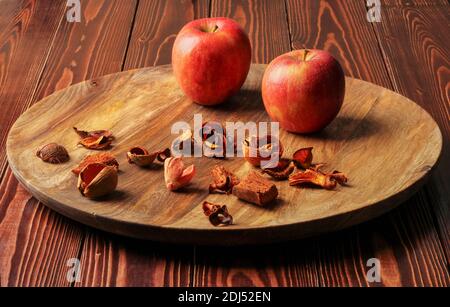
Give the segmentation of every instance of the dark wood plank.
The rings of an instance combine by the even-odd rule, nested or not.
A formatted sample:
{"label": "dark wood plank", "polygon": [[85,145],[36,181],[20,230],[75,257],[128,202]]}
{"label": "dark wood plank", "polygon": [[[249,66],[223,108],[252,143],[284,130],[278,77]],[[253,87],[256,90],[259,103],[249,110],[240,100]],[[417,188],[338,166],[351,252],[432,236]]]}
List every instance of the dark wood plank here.
{"label": "dark wood plank", "polygon": [[48,62],[37,91],[33,99],[37,101],[54,92],[79,82],[115,72],[121,71],[127,50],[133,22],[137,6],[137,0],[122,1],[118,0],[91,0],[82,2],[82,23],[75,23],[63,22],[55,38],[54,46],[48,58]]}
{"label": "dark wood plank", "polygon": [[[423,200],[424,192],[421,193],[393,212],[373,222],[352,228],[346,231],[321,237],[314,254],[319,264],[320,285],[327,286],[428,285],[444,285],[448,283],[448,273],[442,248],[428,201]],[[377,37],[373,31],[371,23],[367,22],[365,1],[353,1],[343,5],[334,1],[306,1],[287,0],[292,44],[293,49],[303,47],[325,49],[331,52],[342,64],[347,75],[370,81],[392,89],[390,79],[378,47]],[[379,257],[382,262],[382,284],[368,283],[366,279],[366,261],[373,257]],[[423,231],[416,225],[408,221],[420,221]],[[409,261],[410,255],[414,255],[414,262]],[[402,225],[401,231],[398,225]]]}
{"label": "dark wood plank", "polygon": [[[51,260],[60,257],[69,258],[76,256],[79,246],[72,244],[72,234],[70,224],[62,224],[62,220],[48,210],[37,209],[37,202],[19,185],[7,166],[5,148],[6,137],[9,129],[19,115],[31,104],[57,31],[63,19],[65,8],[65,1],[54,2],[42,1],[23,1],[7,0],[2,2],[2,9],[0,13],[0,99],[2,103],[2,111],[0,115],[0,190],[1,194],[0,205],[0,264],[2,268],[0,276],[0,285],[43,285],[48,284],[67,285],[65,263]],[[60,246],[57,251],[49,249]],[[52,218],[54,222],[47,224]]]}
{"label": "dark wood plank", "polygon": [[136,19],[125,64],[125,70],[142,67],[169,64],[171,63],[171,52],[173,44],[177,34],[186,23],[192,20],[208,16],[209,4],[209,0],[202,0],[190,2],[185,1],[141,0],[139,4],[139,8],[137,12]]}
{"label": "dark wood plank", "polygon": [[274,0],[270,1],[262,0],[253,0],[249,1],[243,0],[234,1],[226,0],[212,0],[211,7],[211,16],[223,16],[235,19],[248,33],[252,47],[252,61],[255,63],[269,63],[273,58],[290,50],[289,45],[290,41],[284,0]]}
{"label": "dark wood plank", "polygon": [[[87,234],[83,247],[82,260],[82,269],[84,273],[81,285],[152,286],[188,286],[192,284],[192,277],[194,273],[194,246],[176,246],[137,241],[110,235],[99,231],[90,230]],[[140,0],[124,66],[124,70],[155,65],[167,64],[171,62],[171,49],[176,35],[183,25],[191,20],[208,16],[209,8],[209,0],[187,1]]]}
{"label": "dark wood plank", "polygon": [[[1,209],[4,214],[0,215],[0,224],[10,236],[6,236],[1,240],[14,240],[10,247],[1,251],[1,261],[10,261],[15,264],[3,273],[9,277],[0,279],[10,285],[70,285],[65,276],[68,270],[66,260],[79,256],[84,236],[84,226],[69,221],[40,204],[21,188],[13,188],[19,185],[8,169],[7,174],[1,183],[0,187],[9,197],[2,197]],[[42,72],[41,82],[35,86],[27,101],[31,104],[54,91],[83,80],[121,70],[127,48],[137,1],[107,1],[91,0],[82,2],[82,23],[69,23],[64,19],[52,39],[53,43],[49,52],[44,54],[47,60],[45,68]],[[35,44],[42,34],[33,33],[26,36],[26,47]],[[36,14],[42,17],[47,7],[36,7]],[[11,83],[17,82],[17,76],[9,76]],[[20,236],[13,235],[20,230]],[[57,18],[55,16],[47,17],[49,19]],[[7,223],[15,220],[15,224]],[[63,10],[60,14],[65,15]]]}
{"label": "dark wood plank", "polygon": [[39,204],[17,181],[8,168],[0,189],[0,264],[1,268],[0,275],[1,286],[67,286],[71,283],[65,278],[68,271],[67,260],[77,257],[80,247],[80,242],[81,233],[78,227],[74,223]]}
{"label": "dark wood plank", "polygon": [[0,175],[4,174],[6,170],[6,158],[5,147],[7,132],[19,115],[31,104],[33,94],[37,86],[44,67],[57,30],[62,21],[66,1],[61,0],[53,2],[32,0],[24,1],[7,0],[5,5],[0,12],[1,27],[0,42],[0,101],[2,101],[2,111],[0,115]]}
{"label": "dark wood plank", "polygon": [[82,266],[82,278],[81,283],[74,284],[77,286],[190,286],[190,282],[193,271],[193,248],[189,246],[164,245],[147,241],[139,241],[128,238],[124,238],[89,229],[85,241],[81,260]]}
{"label": "dark wood plank", "polygon": [[430,113],[440,126],[444,140],[441,159],[430,182],[425,188],[424,192],[428,203],[432,204],[436,221],[439,227],[439,235],[444,246],[447,258],[447,263],[450,262],[450,184],[447,179],[450,166],[450,106],[449,102],[450,66],[450,43],[448,37],[448,32],[450,16],[450,4],[446,1],[399,1],[385,0],[382,14],[383,21],[373,25],[376,32],[385,61],[388,73],[392,82],[392,87],[398,92],[410,98],[415,101]]}
{"label": "dark wood plank", "polygon": [[[288,243],[264,246],[231,248],[196,247],[196,266],[194,281],[194,286],[318,286],[316,263],[309,249],[315,242],[307,239],[306,244]],[[284,1],[213,1],[211,7],[211,16],[224,16],[232,18],[239,22],[249,35],[253,49],[253,62],[268,63],[275,57],[290,50],[290,40]]]}

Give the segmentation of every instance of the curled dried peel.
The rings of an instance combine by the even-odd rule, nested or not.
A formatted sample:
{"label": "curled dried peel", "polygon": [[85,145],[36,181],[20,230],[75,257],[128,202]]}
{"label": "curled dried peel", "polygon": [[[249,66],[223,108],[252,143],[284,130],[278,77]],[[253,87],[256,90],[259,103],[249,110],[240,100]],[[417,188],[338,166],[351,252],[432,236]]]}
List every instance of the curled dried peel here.
{"label": "curled dried peel", "polygon": [[127,153],[127,159],[130,164],[135,164],[139,166],[144,167],[151,165],[156,160],[163,162],[171,155],[170,149],[166,149],[162,151],[159,151],[151,153],[145,148],[139,146],[135,146],[130,149]]}
{"label": "curled dried peel", "polygon": [[267,169],[267,168],[262,171],[264,173],[269,175],[275,179],[278,180],[284,180],[289,178],[289,177],[295,169],[295,165],[294,164],[291,160],[287,159],[281,159],[278,163],[278,164],[275,168]]}
{"label": "curled dried peel", "polygon": [[293,155],[293,160],[296,166],[299,168],[307,169],[311,166],[313,158],[312,149],[314,148],[310,147],[307,147],[309,148],[302,148],[296,151]]}
{"label": "curled dried peel", "polygon": [[135,164],[143,167],[151,165],[155,160],[157,158],[158,152],[157,152],[150,154],[147,149],[144,148],[139,146],[138,146],[131,148],[127,153],[127,159],[130,164]]}
{"label": "curled dried peel", "polygon": [[[282,143],[275,136],[269,135],[265,135],[260,137],[252,136],[243,141],[243,151],[245,159],[251,164],[256,167],[262,166],[262,162],[269,162],[273,155],[282,156],[284,149]],[[276,165],[271,166],[269,164],[264,167],[267,168],[275,167]]]}
{"label": "curled dried peel", "polygon": [[[203,123],[200,134],[202,139],[203,145],[205,146],[204,151],[204,155],[208,157],[220,158],[224,158],[226,153],[226,149],[227,143],[226,133],[225,129],[221,123],[215,122],[206,122],[208,123]],[[215,151],[218,150],[218,152]]]}
{"label": "curled dried peel", "polygon": [[97,154],[87,155],[80,163],[76,168],[72,169],[72,172],[77,175],[88,165],[94,163],[98,163],[103,164],[109,166],[113,166],[117,168],[118,169],[119,168],[119,164],[116,159],[112,154],[108,153],[99,153]]}
{"label": "curled dried peel", "polygon": [[204,201],[202,205],[203,210],[204,214],[208,217],[211,224],[215,226],[227,226],[232,224],[233,222],[233,218],[229,213],[227,209],[226,205],[222,205],[215,204],[205,201]]}
{"label": "curled dried peel", "polygon": [[62,146],[55,143],[51,143],[41,147],[37,150],[36,155],[44,161],[53,164],[57,164],[66,162],[70,159],[67,150]]}
{"label": "curled dried peel", "polygon": [[97,163],[93,163],[86,166],[80,173],[78,179],[78,189],[82,195],[91,199],[100,197],[108,194],[112,192],[116,189],[118,181],[118,176],[116,167],[112,166],[108,166],[103,164]]}
{"label": "curled dried peel", "polygon": [[174,191],[179,189],[189,184],[195,175],[195,166],[191,165],[185,169],[182,159],[179,157],[170,157],[165,160],[164,165],[164,175],[166,186],[170,191]]}
{"label": "curled dried peel", "polygon": [[222,166],[217,165],[212,169],[211,174],[213,178],[213,183],[210,184],[209,189],[209,193],[224,193],[229,194],[232,192],[232,188],[240,182],[238,178],[232,173]]}
{"label": "curled dried peel", "polygon": [[114,138],[111,132],[107,130],[103,130],[87,131],[79,130],[74,126],[74,131],[79,135],[81,139],[78,143],[86,148],[96,150],[101,150],[109,148]]}
{"label": "curled dried peel", "polygon": [[289,183],[291,186],[295,185],[310,184],[324,188],[330,190],[335,188],[338,183],[344,185],[348,180],[345,174],[336,171],[332,173],[328,174],[324,173],[319,170],[308,169],[303,172],[299,172],[294,174],[289,177]]}

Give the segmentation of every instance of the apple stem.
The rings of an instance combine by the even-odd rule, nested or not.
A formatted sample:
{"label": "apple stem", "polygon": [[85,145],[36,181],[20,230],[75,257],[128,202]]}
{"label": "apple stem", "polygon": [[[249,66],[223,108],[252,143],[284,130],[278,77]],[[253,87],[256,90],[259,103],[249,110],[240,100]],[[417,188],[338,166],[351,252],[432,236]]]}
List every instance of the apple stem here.
{"label": "apple stem", "polygon": [[307,50],[306,48],[304,51],[303,57],[303,61],[306,61],[306,57],[309,52],[308,48]]}
{"label": "apple stem", "polygon": [[217,26],[219,25],[215,25],[211,32],[214,33],[218,30],[219,27]]}

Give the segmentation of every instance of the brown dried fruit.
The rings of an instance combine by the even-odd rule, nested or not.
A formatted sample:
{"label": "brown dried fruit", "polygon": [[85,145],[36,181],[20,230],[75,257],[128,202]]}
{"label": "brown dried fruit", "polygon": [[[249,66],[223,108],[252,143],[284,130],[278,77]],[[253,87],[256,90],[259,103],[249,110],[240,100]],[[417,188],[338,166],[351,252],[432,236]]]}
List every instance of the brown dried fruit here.
{"label": "brown dried fruit", "polygon": [[154,161],[156,158],[158,154],[158,152],[157,152],[150,154],[147,149],[144,148],[139,146],[138,146],[131,148],[127,153],[127,159],[130,164],[135,164],[139,166],[145,167],[151,165]]}
{"label": "brown dried fruit", "polygon": [[281,159],[278,164],[276,168],[266,169],[262,170],[262,172],[269,175],[275,179],[278,180],[283,180],[288,179],[291,173],[295,170],[295,166],[293,162],[291,160],[287,159]]}
{"label": "brown dried fruit", "polygon": [[293,155],[293,160],[296,166],[299,168],[307,169],[310,168],[313,158],[313,156],[312,151],[313,147],[309,147],[307,148],[303,148],[296,151]]}
{"label": "brown dried fruit", "polygon": [[213,178],[213,183],[210,184],[209,189],[209,193],[224,193],[229,194],[232,192],[232,188],[239,183],[239,179],[232,173],[226,169],[222,166],[217,165],[212,168],[211,174]]}
{"label": "brown dried fruit", "polygon": [[165,160],[164,165],[164,175],[166,186],[170,191],[174,191],[179,189],[189,184],[195,175],[195,166],[191,165],[185,169],[182,159],[179,157],[174,158],[170,157]]}
{"label": "brown dried fruit", "polygon": [[263,206],[273,201],[278,195],[278,191],[276,186],[270,181],[264,178],[256,172],[250,172],[250,174],[245,178],[237,185],[233,189],[232,194],[245,201],[258,205]]}
{"label": "brown dried fruit", "polygon": [[89,149],[98,150],[106,149],[110,147],[112,142],[114,138],[111,132],[106,130],[85,131],[79,130],[74,126],[74,131],[79,135],[81,139],[79,143],[80,144]]}
{"label": "brown dried fruit", "polygon": [[[226,146],[227,142],[225,129],[221,123],[215,122],[207,122],[202,125],[201,135],[202,141],[206,148],[204,151],[204,155],[208,157],[220,158],[224,158],[226,154]],[[217,154],[217,151],[221,153],[222,154]]]}
{"label": "brown dried fruit", "polygon": [[51,143],[40,147],[35,154],[45,162],[51,163],[54,164],[58,164],[66,162],[70,159],[67,150],[62,146],[55,143]]}
{"label": "brown dried fruit", "polygon": [[119,164],[116,159],[112,154],[108,153],[100,153],[96,154],[88,155],[80,162],[79,166],[72,170],[73,173],[77,175],[88,165],[94,163],[98,163],[110,166],[114,166],[118,169],[119,168]]}
{"label": "brown dried fruit", "polygon": [[283,153],[283,147],[280,141],[275,137],[270,135],[266,135],[261,137],[253,136],[246,139],[243,143],[243,151],[245,159],[251,164],[256,167],[264,166],[266,168],[275,167],[269,164],[263,165],[264,162],[269,163],[272,154],[278,155],[278,157],[281,157]]}
{"label": "brown dried fruit", "polygon": [[319,169],[313,170],[315,169],[308,169],[303,172],[299,172],[289,177],[289,183],[291,186],[296,185],[310,184],[324,188],[330,190],[335,188],[338,183],[344,185],[348,180],[346,176],[342,173],[336,171],[329,174],[321,172]]}
{"label": "brown dried fruit", "polygon": [[223,206],[204,201],[202,206],[204,214],[208,217],[212,225],[217,226],[227,226],[232,224],[233,223],[233,219],[231,215],[229,213],[225,204]]}
{"label": "brown dried fruit", "polygon": [[171,157],[171,150],[168,148],[165,149],[165,150],[158,152],[157,156],[157,160],[161,162],[165,162],[165,160]]}
{"label": "brown dried fruit", "polygon": [[116,189],[118,181],[118,176],[116,167],[112,166],[108,166],[103,164],[97,163],[93,163],[86,166],[80,173],[78,179],[78,188],[82,195],[89,198],[97,198],[108,194],[112,192]]}

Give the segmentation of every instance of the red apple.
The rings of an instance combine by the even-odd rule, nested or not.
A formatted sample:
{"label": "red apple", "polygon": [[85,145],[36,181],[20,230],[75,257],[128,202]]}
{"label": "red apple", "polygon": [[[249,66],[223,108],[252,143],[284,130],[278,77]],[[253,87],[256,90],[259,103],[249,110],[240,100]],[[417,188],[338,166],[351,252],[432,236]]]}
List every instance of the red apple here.
{"label": "red apple", "polygon": [[345,93],[345,76],[339,63],[330,53],[320,50],[297,50],[279,56],[270,63],[264,74],[262,85],[262,96],[266,110],[273,121],[278,121],[283,129],[297,133],[310,133],[319,131],[326,127],[337,115],[342,105]]}
{"label": "red apple", "polygon": [[172,52],[172,62],[174,73],[178,83],[185,94],[194,101],[202,105],[215,105],[223,102],[238,91],[245,81],[250,67],[251,59],[251,46],[247,35],[244,31],[234,20],[226,18],[206,18],[193,21],[185,25],[177,36]]}

